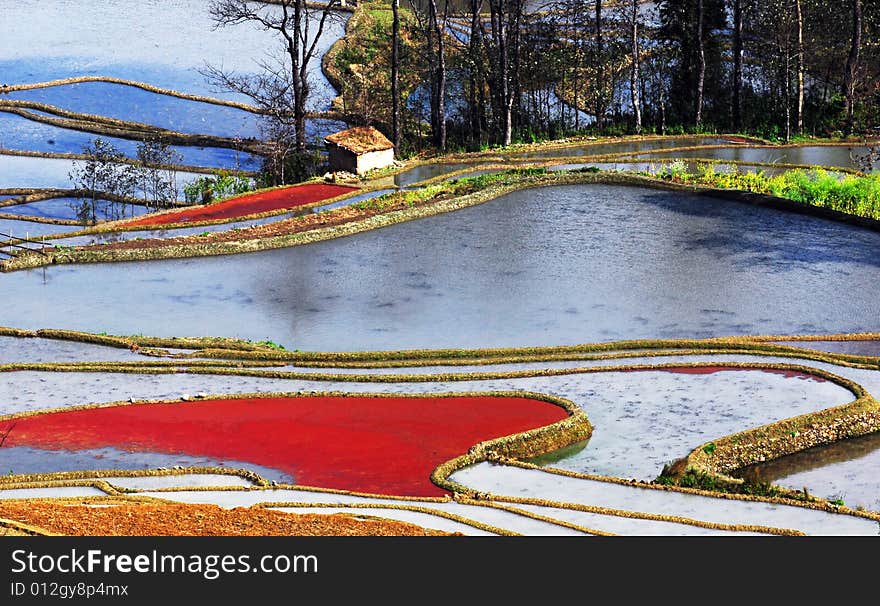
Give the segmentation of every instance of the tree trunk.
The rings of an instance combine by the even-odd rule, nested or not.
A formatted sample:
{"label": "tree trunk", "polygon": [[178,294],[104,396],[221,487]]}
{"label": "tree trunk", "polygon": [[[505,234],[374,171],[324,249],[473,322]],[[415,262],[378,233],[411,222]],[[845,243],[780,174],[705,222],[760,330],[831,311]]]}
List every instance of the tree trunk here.
{"label": "tree trunk", "polygon": [[430,15],[436,41],[436,60],[433,78],[434,87],[433,120],[433,144],[442,151],[446,149],[446,127],[445,104],[446,73],[445,56],[445,28],[447,11],[445,8],[442,17],[438,12],[436,0],[430,0]]}
{"label": "tree trunk", "polygon": [[697,13],[696,21],[698,53],[698,68],[696,88],[695,92],[696,102],[695,123],[698,128],[702,121],[702,113],[704,86],[706,65],[704,37],[704,5],[703,0],[698,0],[697,5]]}
{"label": "tree trunk", "polygon": [[733,38],[734,66],[733,87],[732,116],[733,128],[735,132],[741,132],[743,124],[742,121],[742,88],[743,72],[742,68],[743,50],[743,42],[742,37],[743,29],[741,0],[734,0],[733,11]]}
{"label": "tree trunk", "polygon": [[661,134],[664,135],[666,134],[666,102],[665,93],[661,91],[660,98],[661,127]]}
{"label": "tree trunk", "polygon": [[595,9],[595,56],[594,60],[595,96],[595,108],[597,132],[601,132],[604,125],[604,75],[602,66],[603,56],[603,47],[601,21],[602,5],[602,0],[596,0]]}
{"label": "tree trunk", "polygon": [[803,17],[801,0],[795,0],[797,28],[797,96],[796,119],[796,129],[799,134],[803,132],[804,94],[804,52],[803,29]]}
{"label": "tree trunk", "polygon": [[790,52],[789,39],[786,35],[784,50],[784,68],[785,72],[784,77],[785,95],[784,93],[785,113],[785,143],[790,142],[791,128],[791,83]]}
{"label": "tree trunk", "polygon": [[510,45],[510,8],[507,0],[490,0],[491,24],[494,49],[492,60],[494,110],[497,114],[496,119],[501,131],[501,144],[508,147],[512,141],[512,111],[514,99],[514,89],[511,85]]}
{"label": "tree trunk", "polygon": [[579,110],[578,95],[580,83],[579,79],[580,61],[580,56],[579,47],[576,42],[574,56],[573,77],[572,88],[574,115],[574,126],[576,131],[580,129]]}
{"label": "tree trunk", "polygon": [[572,4],[572,10],[571,14],[568,18],[574,30],[573,49],[574,55],[572,63],[573,71],[572,89],[574,116],[574,127],[577,132],[580,128],[580,117],[579,92],[581,84],[580,73],[583,60],[583,40],[579,33],[583,24],[581,20],[582,14],[579,10],[577,5]]}
{"label": "tree trunk", "polygon": [[446,32],[446,16],[448,11],[444,7],[442,20],[435,13],[434,24],[437,34],[437,114],[438,124],[440,131],[437,137],[437,145],[442,151],[446,151],[446,40],[445,36]]}
{"label": "tree trunk", "polygon": [[471,0],[470,5],[471,19],[469,43],[469,76],[468,80],[469,98],[470,137],[479,145],[482,141],[482,121],[481,117],[483,109],[479,100],[481,96],[479,90],[482,86],[481,67],[483,59],[480,55],[481,29],[480,12],[482,7],[482,0]]}
{"label": "tree trunk", "polygon": [[503,146],[509,146],[512,141],[512,100],[510,92],[509,71],[509,53],[507,41],[507,25],[505,21],[505,15],[501,14],[498,19],[499,23],[499,28],[498,37],[500,45],[499,53],[500,71],[500,97],[502,101],[503,121]]}
{"label": "tree trunk", "polygon": [[639,61],[638,18],[638,14],[639,0],[631,0],[632,13],[631,14],[632,21],[631,38],[632,53],[631,60],[631,77],[630,81],[631,93],[631,100],[634,118],[634,128],[636,134],[640,134],[642,130],[639,75]]}
{"label": "tree trunk", "polygon": [[391,73],[392,118],[392,139],[395,149],[395,154],[399,155],[401,142],[400,105],[399,72],[399,47],[400,31],[399,8],[399,0],[391,0],[393,20],[392,25]]}
{"label": "tree trunk", "polygon": [[852,0],[852,40],[846,64],[844,76],[845,110],[845,128],[846,134],[851,134],[854,124],[855,84],[856,73],[858,65],[861,42],[862,16],[861,11],[861,0]]}
{"label": "tree trunk", "polygon": [[305,67],[301,62],[300,32],[302,32],[305,0],[296,0],[293,5],[293,17],[294,31],[293,35],[288,37],[288,47],[291,58],[292,82],[294,93],[293,103],[294,107],[294,124],[296,147],[297,152],[302,153],[306,152],[305,121],[305,94],[303,73]]}
{"label": "tree trunk", "polygon": [[521,101],[522,97],[521,60],[521,48],[522,0],[507,0],[508,7],[508,11],[512,13],[512,20],[508,28],[508,33],[510,41],[510,51],[512,55],[512,67],[511,82],[512,86],[511,95],[511,109],[512,113],[511,120],[511,125],[515,119],[519,125],[522,121],[522,114]]}

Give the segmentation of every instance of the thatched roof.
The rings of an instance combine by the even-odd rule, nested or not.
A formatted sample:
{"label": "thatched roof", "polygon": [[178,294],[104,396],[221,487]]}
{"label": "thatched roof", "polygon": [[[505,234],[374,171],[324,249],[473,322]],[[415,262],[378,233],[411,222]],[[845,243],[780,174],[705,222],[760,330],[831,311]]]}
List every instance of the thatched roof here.
{"label": "thatched roof", "polygon": [[373,127],[369,126],[363,126],[359,127],[355,127],[335,133],[325,137],[325,142],[334,144],[358,155],[375,151],[381,151],[393,148],[393,143],[379,131]]}

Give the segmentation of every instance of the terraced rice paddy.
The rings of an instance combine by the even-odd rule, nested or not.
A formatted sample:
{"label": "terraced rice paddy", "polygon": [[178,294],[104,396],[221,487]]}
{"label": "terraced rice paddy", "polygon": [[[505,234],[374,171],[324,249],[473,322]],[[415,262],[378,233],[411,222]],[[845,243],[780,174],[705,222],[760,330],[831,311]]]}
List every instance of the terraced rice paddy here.
{"label": "terraced rice paddy", "polygon": [[356,191],[356,188],[327,184],[309,184],[292,187],[272,190],[266,192],[246,195],[198,208],[186,209],[144,217],[128,222],[126,226],[142,226],[146,227],[169,224],[232,219],[279,210],[290,210],[301,206],[310,205]]}
{"label": "terraced rice paddy", "polygon": [[[624,359],[359,369],[299,363],[294,366],[273,366],[269,361],[245,368],[197,356],[173,364],[175,372],[168,375],[150,359],[131,351],[48,339],[24,339],[20,353],[37,361],[67,353],[70,358],[118,361],[18,371],[15,390],[2,395],[10,434],[25,443],[35,436],[27,455],[15,441],[3,452],[2,466],[36,461],[36,466],[10,477],[1,497],[133,494],[228,507],[263,505],[290,512],[356,512],[360,508],[400,520],[418,520],[429,528],[468,534],[873,534],[877,522],[871,517],[870,494],[851,494],[847,513],[802,508],[796,501],[746,500],[740,505],[711,495],[659,490],[648,482],[659,472],[659,466],[687,453],[690,447],[778,419],[847,404],[855,395],[841,385],[823,378],[828,371],[872,390],[880,388],[880,371],[802,359],[810,349],[795,356],[738,354],[675,355],[675,346],[659,357],[632,356],[632,350],[617,350]],[[213,393],[271,393],[275,389],[306,395],[316,392],[430,394],[454,391],[478,394],[502,390],[508,393],[547,393],[577,402],[596,429],[555,456],[537,458],[538,467],[528,467],[525,493],[498,463],[465,466],[448,478],[459,486],[467,487],[454,502],[410,499],[424,488],[431,465],[409,478],[421,477],[422,488],[406,488],[398,471],[366,489],[345,479],[336,487],[327,478],[317,484],[324,488],[336,488],[344,492],[305,490],[294,486],[315,485],[292,473],[277,474],[280,461],[289,460],[295,468],[313,459],[309,456],[259,458],[241,453],[248,451],[247,443],[261,443],[260,450],[302,446],[294,427],[304,430],[330,411],[291,413],[310,400],[308,396],[282,414],[261,440],[241,441],[245,451],[233,454],[236,439],[220,441],[231,446],[207,457],[188,457],[199,434],[190,434],[181,446],[159,449],[154,441],[159,435],[170,439],[178,430],[147,431],[141,439],[121,442],[116,448],[95,448],[94,431],[143,429],[142,422],[68,424],[63,414],[105,415],[144,409],[142,403],[18,418],[21,412],[43,408],[48,395],[56,406],[71,407],[90,399],[93,402],[121,401],[126,393],[139,394],[137,399],[163,398],[169,403],[148,405],[182,427],[193,427],[172,411],[192,413],[212,401],[198,390],[213,388]],[[68,438],[76,440],[76,451],[68,454],[86,472],[46,475],[60,459],[44,447],[58,448]],[[411,409],[417,416],[394,429],[374,413],[357,422],[373,422],[403,436],[429,419]],[[851,486],[870,485],[871,469],[850,465]],[[62,422],[63,430],[29,434],[28,423]],[[80,487],[45,493],[27,487],[53,477],[52,485]],[[439,415],[447,440],[453,430],[442,419],[447,418],[470,425],[462,414]],[[200,424],[202,435],[217,447],[217,431]],[[214,415],[211,422],[235,426],[234,415]],[[236,490],[245,479],[261,488],[256,493]],[[332,440],[328,444],[357,443],[359,448],[369,444],[362,440]],[[325,472],[352,470],[351,465],[328,465]],[[621,364],[644,369],[641,373],[616,370]],[[376,473],[390,472],[395,465],[380,465],[373,468]],[[612,485],[624,501],[615,501],[608,496]],[[455,446],[437,460],[468,449]],[[598,493],[584,492],[591,485],[605,486]],[[241,400],[217,400],[232,408]],[[355,413],[355,407],[338,408],[337,412]],[[254,421],[253,399],[247,416]],[[470,412],[484,414],[487,410],[480,406]],[[480,440],[463,437],[463,445]],[[335,460],[331,454],[313,460]],[[316,442],[313,455],[324,451]]]}
{"label": "terraced rice paddy", "polygon": [[[266,512],[371,516],[467,535],[875,535],[880,514],[877,483],[880,376],[880,235],[872,229],[689,193],[616,185],[581,185],[525,189],[461,210],[311,244],[217,257],[48,267],[0,274],[0,291],[9,299],[0,315],[0,495],[4,505],[29,503],[134,508],[179,503]],[[18,27],[0,36],[0,67],[12,86],[75,76],[99,78],[6,92],[0,100],[33,103],[242,142],[259,135],[256,117],[233,96],[210,90],[197,70],[206,54],[235,68],[265,46],[264,32],[236,30],[233,47],[229,31],[212,32],[191,0],[162,13],[124,2],[129,19],[94,46],[95,8],[74,2],[39,4],[25,0],[10,7],[8,23],[70,23],[55,39],[24,40]],[[816,164],[851,172],[858,146],[751,147],[738,139],[711,136],[595,141],[414,164],[356,187],[321,182],[262,192],[208,206],[153,213],[129,205],[125,222],[72,237],[75,199],[62,195],[0,208],[0,251],[10,251],[22,236],[69,247],[109,241],[161,240],[272,225],[295,215],[351,205],[403,187],[418,189],[428,180],[489,172],[511,165],[653,170],[672,159],[718,160],[743,170],[773,171]],[[0,202],[20,196],[16,188],[61,189],[88,133],[0,111]],[[254,170],[258,157],[235,147],[177,146],[188,169],[177,173],[181,185],[209,168]],[[335,92],[314,64],[317,111],[326,109]],[[15,518],[0,523],[20,532],[41,534],[52,529]],[[200,97],[218,97],[209,102],[121,83],[118,78]],[[338,129],[339,122],[311,120],[310,138]],[[172,32],[180,43],[173,54],[150,40]],[[674,482],[668,473],[685,463],[697,471]],[[341,35],[343,16],[325,40],[326,46]],[[135,141],[113,140],[131,158]],[[99,218],[117,220],[108,202]]]}

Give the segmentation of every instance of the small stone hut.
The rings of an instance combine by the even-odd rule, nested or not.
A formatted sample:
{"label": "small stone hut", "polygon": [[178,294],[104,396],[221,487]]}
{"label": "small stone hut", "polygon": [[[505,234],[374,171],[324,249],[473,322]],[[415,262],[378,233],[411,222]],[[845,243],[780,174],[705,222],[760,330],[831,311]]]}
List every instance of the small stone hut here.
{"label": "small stone hut", "polygon": [[359,175],[371,170],[388,166],[394,163],[394,144],[378,130],[370,126],[352,127],[325,137],[324,141],[329,153],[330,171],[344,171]]}

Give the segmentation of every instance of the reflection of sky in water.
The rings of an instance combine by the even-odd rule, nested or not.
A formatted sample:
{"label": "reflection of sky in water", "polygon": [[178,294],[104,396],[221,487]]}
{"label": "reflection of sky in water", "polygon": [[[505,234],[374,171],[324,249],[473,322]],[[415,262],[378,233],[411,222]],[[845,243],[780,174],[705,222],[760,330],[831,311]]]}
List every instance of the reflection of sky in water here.
{"label": "reflection of sky in water", "polygon": [[[548,170],[552,171],[567,170],[578,170],[586,168],[596,168],[601,170],[645,172],[655,174],[669,167],[669,162],[661,159],[647,159],[643,161],[623,161],[601,162],[572,163],[549,166]],[[718,172],[738,172],[743,173],[747,172],[754,173],[761,172],[768,176],[775,176],[787,171],[787,169],[774,167],[739,164],[729,164],[715,163],[712,168]],[[701,164],[699,160],[684,160],[686,171],[697,175]]]}
{"label": "reflection of sky in water", "polygon": [[706,150],[659,152],[653,155],[657,157],[694,158],[713,158],[749,162],[814,165],[849,168],[858,168],[858,164],[854,162],[851,153],[857,158],[866,153],[866,147],[828,146],[806,146],[786,148],[752,148],[745,146]]}
{"label": "reflection of sky in water", "polygon": [[[835,384],[754,371],[727,371],[702,376],[661,372],[594,374],[462,382],[404,384],[365,384],[261,379],[257,378],[190,375],[139,375],[87,373],[43,373],[26,371],[16,373],[15,385],[0,385],[0,400],[6,404],[1,413],[19,412],[52,406],[68,406],[89,401],[119,401],[134,395],[141,398],[174,399],[182,394],[208,390],[214,393],[289,391],[339,391],[362,392],[393,391],[416,393],[445,391],[522,390],[550,393],[571,399],[583,407],[596,429],[585,447],[549,464],[555,467],[627,477],[655,477],[663,463],[682,455],[699,443],[766,422],[849,401],[853,396]],[[109,359],[134,358],[129,351],[40,339],[19,340],[0,338],[0,358],[6,350],[10,360]],[[856,506],[860,491],[875,485],[875,467],[868,456],[849,464],[842,464],[810,478],[811,492],[822,495],[823,482],[831,481],[836,494],[844,494],[849,505]],[[733,361],[767,363],[804,363],[796,359],[734,355],[718,355],[660,357],[662,363]],[[880,372],[808,363],[855,380],[871,390],[880,390]],[[592,362],[566,362],[500,366],[506,369],[608,365],[622,362],[609,360]],[[393,372],[484,371],[493,367],[398,369]],[[658,363],[658,359],[638,358],[623,361],[634,364]],[[825,463],[839,462],[847,453]],[[16,344],[22,343],[26,349],[17,352]]]}
{"label": "reflection of sky in water", "polygon": [[[70,198],[55,198],[47,200],[12,206],[2,208],[2,212],[26,216],[77,220],[79,210],[84,204],[91,208],[91,201],[86,199]],[[149,211],[146,207],[132,204],[124,204],[102,200],[98,200],[94,203],[98,220],[105,220],[118,219],[141,215]]]}
{"label": "reflection of sky in water", "polygon": [[824,535],[877,535],[877,521],[840,515],[801,507],[709,497],[569,478],[533,470],[483,463],[452,474],[451,479],[478,490],[497,494],[534,497],[551,500],[586,503],[604,507],[680,516],[707,521],[732,524],[749,524],[801,530],[807,534]]}
{"label": "reflection of sky in water", "polygon": [[[26,309],[7,309],[2,324],[24,327],[62,326],[84,330],[169,335],[220,335],[273,340],[301,349],[328,350],[516,346],[582,343],[626,338],[705,337],[733,334],[814,333],[877,331],[880,234],[817,218],[703,197],[629,187],[567,186],[525,190],[473,207],[331,241],[252,254],[131,264],[60,266],[48,268],[50,292],[32,271],[4,275],[3,283],[33,303]],[[96,314],[95,309],[126,308],[125,315]],[[100,290],[81,289],[81,283],[104,285]],[[174,281],[153,281],[173,274]]]}
{"label": "reflection of sky in water", "polygon": [[395,185],[402,187],[410,185],[431,178],[473,166],[476,162],[467,162],[463,163],[448,163],[426,164],[419,165],[398,174],[394,178]]}
{"label": "reflection of sky in water", "polygon": [[[38,188],[60,188],[65,189],[72,188],[70,174],[77,165],[82,165],[82,161],[56,158],[41,158],[21,156],[8,156],[0,155],[0,188],[19,188],[23,187]],[[179,187],[179,198],[183,200],[183,185],[205,175],[180,171],[176,175]]]}
{"label": "reflection of sky in water", "polygon": [[517,158],[554,157],[585,155],[596,155],[657,150],[674,147],[682,147],[696,145],[712,145],[722,143],[726,140],[716,137],[679,137],[673,138],[633,141],[598,143],[586,143],[582,145],[561,147],[549,149],[517,152],[510,155]]}
{"label": "reflection of sky in water", "polygon": [[[161,229],[134,231],[113,232],[103,233],[59,239],[57,243],[61,245],[72,246],[147,238],[170,238],[249,228],[253,226],[262,225],[279,222],[298,215],[324,211],[342,207],[379,196],[395,190],[377,190],[350,197],[346,199],[304,210],[266,217],[233,222],[229,222],[212,225],[171,229]],[[142,208],[135,212],[144,212]]]}
{"label": "reflection of sky in water", "polygon": [[[71,325],[69,314],[83,314],[76,320],[97,330],[106,318],[93,299],[115,306],[126,293],[138,292],[143,305],[159,295],[159,310],[111,320],[121,328],[144,327],[151,332],[217,334],[252,334],[255,319],[266,313],[265,332],[325,350],[407,345],[439,346],[438,339],[479,345],[508,344],[512,333],[524,343],[600,340],[612,336],[702,335],[745,332],[876,330],[878,266],[868,253],[878,246],[870,234],[799,217],[763,215],[753,223],[748,211],[716,212],[700,205],[662,199],[660,193],[636,216],[612,212],[590,224],[573,220],[580,211],[564,199],[559,240],[542,222],[543,214],[559,220],[561,212],[540,195],[506,219],[498,215],[439,218],[441,243],[427,229],[395,227],[396,242],[388,243],[372,234],[318,246],[211,262],[203,278],[197,265],[175,262],[189,281],[153,290],[151,265],[53,269],[50,283],[61,287],[57,294],[93,310],[38,311],[31,325]],[[192,92],[234,98],[209,89],[197,71],[206,56],[235,69],[251,70],[267,48],[265,34],[241,27],[211,32],[203,4],[188,0],[158,10],[115,0],[96,7],[67,0],[47,4],[24,0],[4,10],[0,52],[4,82],[26,82],[91,73],[135,79]],[[117,85],[85,84],[18,95],[80,111],[149,122],[180,130],[229,136],[254,132],[253,121],[234,110],[163,97]],[[77,151],[92,137],[0,114],[1,146],[48,151]],[[851,166],[847,148],[822,148],[794,150],[754,150],[739,148],[674,154],[752,161]],[[0,186],[68,186],[69,162],[3,157]],[[39,461],[50,470],[83,468],[84,459],[132,461],[126,454],[103,452],[69,456],[15,456],[16,462]],[[184,163],[231,167],[234,151],[184,149]],[[0,221],[0,231],[15,228],[15,234],[64,231],[67,227]],[[72,292],[81,281],[108,278],[116,293]],[[817,476],[807,472],[789,479],[810,485],[848,474],[828,467]],[[161,319],[206,303],[213,313],[196,321],[185,311],[164,331]],[[33,288],[35,273],[2,277],[3,286]],[[317,106],[325,106],[333,92],[316,69]],[[256,275],[279,275],[293,286],[257,284],[246,278]],[[831,483],[826,491],[843,496],[850,506],[866,499]],[[428,167],[398,180],[404,185],[446,170]],[[160,455],[138,455],[136,465],[160,466]],[[258,306],[257,315],[245,310],[231,313],[228,325],[224,313],[241,304]],[[130,268],[147,269],[145,279],[119,276]],[[610,286],[614,276],[637,292],[627,294]],[[846,305],[844,295],[867,291],[868,298]],[[30,205],[38,215],[52,214],[52,203]],[[611,238],[613,225],[623,225],[629,233]],[[611,153],[611,149],[584,148],[583,153]],[[300,261],[305,271],[289,270],[291,260]],[[245,261],[256,262],[257,271],[243,271]],[[130,156],[135,143],[119,142]],[[172,456],[163,465],[186,464]],[[771,236],[782,234],[781,242],[770,246]],[[607,201],[628,200],[615,192]],[[508,232],[495,234],[499,220]],[[604,304],[600,296],[620,294]],[[750,399],[773,390],[750,392]],[[219,277],[233,277],[228,287]]]}
{"label": "reflection of sky in water", "polygon": [[863,507],[880,513],[880,491],[877,486],[880,475],[880,433],[852,439],[825,446],[818,447],[747,470],[740,475],[756,481],[768,482],[800,491],[805,487],[814,495],[829,499],[840,499],[850,508]]}
{"label": "reflection of sky in water", "polygon": [[[56,127],[14,115],[0,112],[0,147],[23,151],[35,151],[51,153],[82,153],[83,149],[90,146],[95,138],[99,137],[130,158],[136,158],[138,141],[111,137]],[[186,146],[171,146],[182,157],[175,163],[198,166],[252,169],[259,168],[259,161],[257,157],[233,149]],[[1,161],[7,161],[5,155]]]}
{"label": "reflection of sky in water", "polygon": [[[31,82],[82,75],[104,75],[143,81],[162,87],[203,94],[214,94],[198,71],[209,59],[214,65],[245,73],[258,71],[258,63],[278,45],[276,37],[249,24],[212,30],[213,24],[206,4],[200,0],[182,0],[160,3],[132,3],[125,0],[109,0],[98,3],[61,0],[46,3],[35,0],[24,0],[3,6],[4,18],[0,27],[0,69],[7,83]],[[331,88],[320,72],[319,59],[343,30],[342,22],[336,21],[328,26],[319,44],[311,70],[316,99],[321,99],[319,106],[325,106],[332,97]]]}
{"label": "reflection of sky in water", "polygon": [[83,361],[90,360],[97,360],[106,361],[113,360],[142,361],[149,359],[130,351],[126,348],[119,348],[69,341],[41,338],[17,338],[0,336],[0,365],[15,362],[55,362],[63,360],[74,359]]}
{"label": "reflection of sky in water", "polygon": [[82,229],[82,226],[71,226],[32,222],[7,219],[0,219],[0,239],[6,239],[7,236],[20,237],[46,236],[66,232]]}
{"label": "reflection of sky in water", "polygon": [[[28,83],[86,75],[99,75],[135,80],[184,92],[244,101],[243,96],[213,89],[199,72],[209,59],[213,65],[240,73],[255,73],[277,43],[273,35],[248,24],[214,30],[206,4],[197,0],[184,0],[160,6],[114,0],[96,4],[62,0],[47,4],[26,0],[3,8],[4,18],[0,26],[0,70],[5,84]],[[148,123],[185,132],[236,137],[259,137],[256,117],[240,110],[173,98],[122,85],[106,83],[83,83],[12,93],[3,97],[38,101],[76,111]],[[77,152],[95,136],[52,127],[0,113],[0,147],[32,151]],[[320,71],[320,57],[341,34],[348,14],[344,13],[327,24],[310,68],[311,109],[325,110],[336,93]],[[225,149],[178,148],[185,164],[256,170],[258,163],[248,155]],[[0,174],[0,186],[62,186],[63,182],[17,170],[4,157]],[[337,121],[313,120],[307,124],[307,140],[312,143],[345,125]],[[115,140],[114,144],[129,157],[134,157],[136,142]],[[45,172],[52,173],[52,166],[47,164]]]}
{"label": "reflection of sky in water", "polygon": [[224,467],[232,469],[249,469],[269,480],[287,483],[293,483],[293,478],[285,473],[249,463],[189,455],[182,453],[165,454],[148,452],[126,451],[110,447],[75,451],[61,450],[49,450],[24,447],[7,447],[0,449],[0,469],[3,473],[30,474],[86,470],[92,471],[107,470],[138,470],[181,467]]}
{"label": "reflection of sky in water", "polygon": [[258,135],[257,122],[259,116],[234,108],[197,102],[151,92],[134,87],[104,82],[85,82],[75,84],[8,93],[5,97],[44,103],[75,112],[98,115],[147,124],[181,132],[246,138]]}
{"label": "reflection of sky in water", "polygon": [[683,456],[699,444],[758,425],[851,401],[853,395],[835,384],[754,371],[726,371],[703,376],[654,371],[634,373],[613,372],[477,381],[404,383],[393,384],[272,379],[215,375],[86,373],[18,371],[13,385],[0,385],[0,412],[5,414],[94,402],[125,401],[132,397],[138,399],[175,400],[185,394],[204,392],[211,394],[317,391],[428,393],[456,391],[504,391],[519,390],[553,394],[567,398],[583,408],[595,429],[587,447],[552,465],[572,470],[644,479],[655,479],[665,464]]}
{"label": "reflection of sky in water", "polygon": [[880,356],[880,339],[873,340],[835,341],[780,341],[779,344],[808,349],[812,349],[820,351],[841,353],[857,355],[876,356]]}

